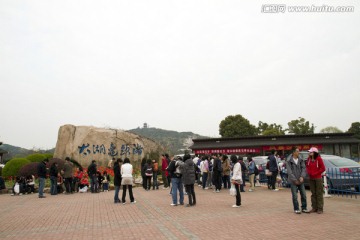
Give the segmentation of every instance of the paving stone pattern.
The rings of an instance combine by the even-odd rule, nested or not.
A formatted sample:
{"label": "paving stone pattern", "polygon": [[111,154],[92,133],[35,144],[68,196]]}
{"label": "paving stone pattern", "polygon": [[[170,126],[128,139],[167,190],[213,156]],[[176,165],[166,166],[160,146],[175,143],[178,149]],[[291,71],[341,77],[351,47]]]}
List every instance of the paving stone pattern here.
{"label": "paving stone pattern", "polygon": [[[168,190],[146,191],[141,188],[134,188],[134,194],[137,204],[113,204],[113,197],[114,191],[104,192],[98,194],[84,193],[77,193],[69,195],[60,194],[56,196],[47,195],[45,199],[39,199],[37,194],[18,196],[11,196],[7,194],[0,195],[0,239],[102,239],[106,240],[117,239],[276,239],[360,239],[360,199],[341,197],[325,198],[324,214],[293,214],[291,195],[290,189],[282,189],[277,192],[268,191],[266,187],[257,187],[255,192],[248,192],[242,193],[242,205],[239,209],[230,207],[235,203],[235,198],[229,195],[228,190],[223,190],[219,193],[214,193],[211,189],[203,190],[196,186],[197,202],[196,207],[171,206],[171,197]],[[307,191],[309,209],[311,209],[310,198],[310,192]]]}

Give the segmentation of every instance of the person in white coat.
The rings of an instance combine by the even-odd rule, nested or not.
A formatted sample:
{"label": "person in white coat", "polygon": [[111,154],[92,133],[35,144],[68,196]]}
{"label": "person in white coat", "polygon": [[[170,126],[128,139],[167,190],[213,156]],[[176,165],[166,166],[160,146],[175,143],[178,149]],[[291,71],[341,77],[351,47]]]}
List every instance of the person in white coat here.
{"label": "person in white coat", "polygon": [[234,184],[236,191],[236,204],[231,207],[238,208],[241,206],[241,202],[240,185],[241,185],[243,180],[242,177],[241,165],[236,155],[232,155],[230,158],[233,164],[234,164],[233,171],[231,179],[231,183]]}

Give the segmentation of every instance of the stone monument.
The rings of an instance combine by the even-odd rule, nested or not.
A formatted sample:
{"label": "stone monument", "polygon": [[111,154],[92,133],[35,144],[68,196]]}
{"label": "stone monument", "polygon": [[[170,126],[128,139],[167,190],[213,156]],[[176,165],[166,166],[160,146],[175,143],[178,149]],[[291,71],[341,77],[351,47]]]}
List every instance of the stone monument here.
{"label": "stone monument", "polygon": [[83,126],[65,125],[60,127],[54,157],[55,158],[65,159],[66,156],[79,162],[83,167],[87,167],[91,162],[92,160],[96,160],[99,166],[106,166],[112,158],[123,158],[128,157],[134,165],[139,166],[142,158],[147,157],[148,159],[150,152],[154,152],[159,153],[159,158],[164,148],[151,139],[121,130],[100,128],[89,126]]}

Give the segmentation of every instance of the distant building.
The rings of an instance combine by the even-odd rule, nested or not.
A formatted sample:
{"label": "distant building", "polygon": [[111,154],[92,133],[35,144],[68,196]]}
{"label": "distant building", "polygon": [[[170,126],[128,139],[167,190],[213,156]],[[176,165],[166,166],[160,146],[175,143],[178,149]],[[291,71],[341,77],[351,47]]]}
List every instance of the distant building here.
{"label": "distant building", "polygon": [[352,133],[322,133],[320,134],[290,135],[258,136],[235,138],[217,138],[193,139],[193,145],[189,148],[196,154],[204,154],[219,153],[226,154],[249,155],[266,155],[270,154],[271,150],[275,149],[281,157],[290,154],[293,147],[298,147],[300,151],[306,151],[313,147],[317,147],[320,152],[333,155],[336,155],[349,158],[353,158],[360,155],[360,140],[354,137]]}
{"label": "distant building", "polygon": [[146,123],[144,123],[143,126],[143,128],[148,128],[148,124]]}

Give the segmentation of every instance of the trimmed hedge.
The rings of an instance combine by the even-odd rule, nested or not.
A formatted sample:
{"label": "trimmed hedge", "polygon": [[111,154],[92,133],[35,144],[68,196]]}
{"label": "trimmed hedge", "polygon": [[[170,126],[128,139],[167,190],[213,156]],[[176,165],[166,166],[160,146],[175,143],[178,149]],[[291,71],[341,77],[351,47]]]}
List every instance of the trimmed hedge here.
{"label": "trimmed hedge", "polygon": [[49,159],[49,160],[53,158],[53,154],[46,153],[42,154],[46,157],[45,158]]}
{"label": "trimmed hedge", "polygon": [[31,163],[28,159],[24,158],[15,158],[13,159],[12,159],[8,162],[7,162],[2,171],[2,176],[5,177],[13,177],[18,176],[18,173],[21,167],[30,163]]}
{"label": "trimmed hedge", "polygon": [[38,163],[43,161],[43,160],[47,158],[48,157],[44,154],[34,153],[36,154],[33,154],[29,155],[25,158],[32,162],[38,162]]}

